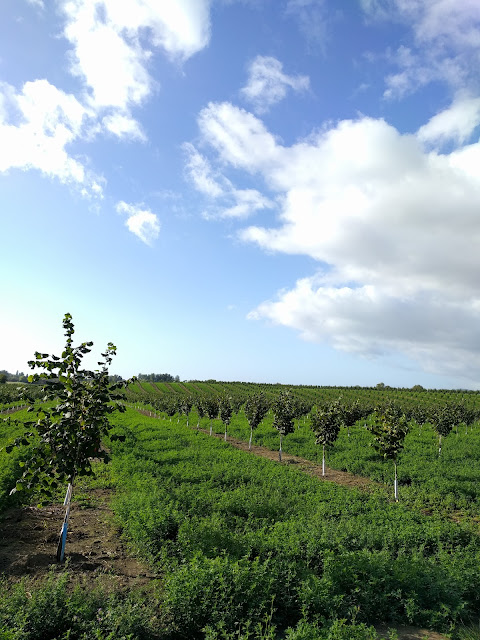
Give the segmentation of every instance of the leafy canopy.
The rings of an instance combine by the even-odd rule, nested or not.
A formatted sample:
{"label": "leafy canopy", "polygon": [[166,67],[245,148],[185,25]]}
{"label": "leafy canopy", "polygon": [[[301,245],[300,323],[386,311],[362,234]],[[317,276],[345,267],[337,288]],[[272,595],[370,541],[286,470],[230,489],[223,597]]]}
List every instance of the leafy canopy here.
{"label": "leafy canopy", "polygon": [[28,363],[31,369],[43,369],[43,373],[36,373],[29,376],[29,382],[45,379],[46,383],[43,388],[43,403],[37,406],[30,406],[29,411],[36,413],[36,419],[25,423],[27,432],[5,448],[8,453],[16,446],[30,446],[30,453],[22,476],[11,493],[21,490],[31,490],[38,486],[44,497],[52,497],[54,489],[63,481],[73,482],[74,477],[80,475],[90,475],[92,471],[90,459],[94,457],[109,461],[108,453],[101,448],[101,439],[110,431],[109,415],[116,411],[125,412],[122,395],[118,390],[127,386],[134,379],[113,384],[109,383],[108,367],[116,353],[116,346],[109,342],[98,364],[100,368],[93,371],[82,369],[82,358],[89,353],[94,342],[84,342],[77,346],[73,345],[74,326],[71,315],[67,313],[62,320],[66,338],[66,345],[60,357],[39,352],[35,352],[35,359]]}

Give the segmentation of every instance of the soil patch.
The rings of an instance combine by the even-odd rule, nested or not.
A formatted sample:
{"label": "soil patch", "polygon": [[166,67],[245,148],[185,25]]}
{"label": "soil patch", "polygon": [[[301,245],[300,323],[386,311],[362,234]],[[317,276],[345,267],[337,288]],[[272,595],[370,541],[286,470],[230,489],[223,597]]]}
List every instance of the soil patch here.
{"label": "soil patch", "polygon": [[[408,626],[394,628],[398,635],[399,640],[448,640],[447,636],[435,632]],[[388,628],[383,626],[376,628],[380,640],[387,639],[388,637]]]}
{"label": "soil patch", "polygon": [[[75,493],[71,506],[65,556],[65,560],[69,569],[76,579],[100,578],[104,582],[113,581],[117,587],[143,586],[156,577],[147,566],[128,553],[125,543],[121,540],[121,531],[112,523],[112,513],[108,505],[113,491],[102,489],[89,490],[88,504],[75,501]],[[36,579],[45,577],[53,566],[62,567],[55,559],[59,535],[66,509],[60,504],[54,504],[40,509],[34,506],[10,509],[4,514],[0,521],[0,572],[14,581],[26,576]]]}

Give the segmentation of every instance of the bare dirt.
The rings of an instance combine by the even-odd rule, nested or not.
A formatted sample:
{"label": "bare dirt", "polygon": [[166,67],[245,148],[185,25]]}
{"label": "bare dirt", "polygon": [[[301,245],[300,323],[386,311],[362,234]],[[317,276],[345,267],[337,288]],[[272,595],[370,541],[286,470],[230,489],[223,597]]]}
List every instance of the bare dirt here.
{"label": "bare dirt", "polygon": [[[104,489],[97,489],[89,491],[89,499],[86,505],[84,500],[75,503],[75,494],[71,507],[65,556],[66,564],[70,573],[78,579],[90,578],[113,583],[120,588],[125,587],[142,586],[155,577],[148,567],[130,554],[121,538],[121,531],[114,525],[111,511],[108,505],[112,492]],[[6,512],[0,522],[0,572],[14,581],[26,576],[36,579],[44,577],[54,567],[64,566],[56,562],[56,553],[59,536],[65,513],[64,505],[52,505],[43,508],[31,507],[15,508]]]}

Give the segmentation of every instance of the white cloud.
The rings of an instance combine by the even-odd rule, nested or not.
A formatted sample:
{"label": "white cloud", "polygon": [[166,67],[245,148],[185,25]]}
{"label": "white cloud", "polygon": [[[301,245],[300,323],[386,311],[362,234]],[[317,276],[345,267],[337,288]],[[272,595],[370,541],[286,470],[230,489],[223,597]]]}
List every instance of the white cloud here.
{"label": "white cloud", "polygon": [[[301,281],[290,291],[279,292],[277,300],[260,305],[254,314],[299,330],[307,340],[329,340],[338,348],[368,355],[397,350],[418,359],[426,369],[462,373],[471,377],[480,375],[480,368],[468,352],[478,353],[477,327],[480,320],[479,246],[480,240],[480,143],[470,144],[447,154],[424,150],[422,141],[434,142],[445,136],[461,141],[472,126],[456,129],[448,113],[415,136],[403,135],[385,121],[366,117],[341,122],[289,147],[280,143],[257,117],[230,104],[211,104],[198,116],[202,144],[210,149],[209,157],[214,171],[226,170],[230,166],[262,180],[281,208],[278,224],[269,227],[251,226],[242,230],[240,237],[271,251],[310,256],[319,262],[319,274]],[[452,107],[453,115],[463,113],[469,103],[457,102]]]}
{"label": "white cloud", "polygon": [[[360,0],[366,15],[381,20],[391,19],[411,25],[413,38],[413,49],[401,46],[391,60],[401,69],[396,73],[391,74],[386,78],[387,88],[385,94],[387,98],[399,97],[431,82],[441,80],[456,89],[469,86],[473,89],[478,86],[480,58],[480,13],[478,0],[389,0],[383,3],[376,0]],[[410,54],[405,56],[406,51]]]}
{"label": "white cloud", "polygon": [[215,198],[222,196],[225,192],[219,181],[214,177],[212,167],[206,158],[200,154],[194,146],[190,143],[186,143],[182,146],[187,156],[186,167],[187,173],[197,190],[206,195]]}
{"label": "white cloud", "polygon": [[158,237],[160,232],[160,223],[156,214],[152,213],[150,210],[141,208],[141,206],[127,204],[123,201],[119,201],[116,206],[117,212],[127,214],[126,227],[146,244],[151,246]]}
{"label": "white cloud", "polygon": [[458,144],[463,144],[469,139],[474,131],[480,125],[480,98],[476,98],[465,96],[456,99],[450,107],[432,117],[429,122],[420,128],[417,133],[418,138],[423,142],[442,145],[443,142],[453,141]]}
{"label": "white cloud", "polygon": [[12,168],[25,169],[36,169],[47,176],[58,178],[61,182],[81,185],[85,193],[96,196],[101,195],[100,179],[92,175],[80,161],[69,154],[68,146],[83,136],[91,114],[74,96],[63,92],[44,79],[26,83],[18,94],[12,86],[4,84],[0,85],[0,171],[4,172]]}
{"label": "white cloud", "polygon": [[219,172],[214,172],[208,160],[190,143],[185,143],[183,147],[187,158],[185,167],[187,175],[197,190],[216,203],[205,212],[205,217],[236,218],[245,218],[259,210],[273,208],[273,202],[255,189],[236,189],[229,180]]}
{"label": "white cloud", "polygon": [[117,112],[103,118],[102,123],[105,129],[119,138],[124,138],[146,142],[146,137],[141,127],[137,121],[130,117]]}
{"label": "white cloud", "polygon": [[28,4],[30,4],[33,6],[35,6],[43,10],[45,7],[43,0],[27,0]]}
{"label": "white cloud", "polygon": [[231,195],[234,201],[233,205],[222,210],[221,215],[222,217],[241,218],[245,218],[258,211],[266,209],[271,209],[274,205],[271,200],[263,195],[258,191],[254,189],[232,189]]}
{"label": "white cloud", "polygon": [[292,15],[296,18],[300,30],[306,38],[308,44],[312,47],[319,48],[323,53],[325,50],[325,46],[328,36],[328,26],[329,20],[327,11],[328,5],[324,0],[288,0],[286,7],[286,15]]}
{"label": "white cloud", "polygon": [[160,3],[156,0],[131,0],[127,3],[114,0],[63,0],[62,4],[67,21],[64,33],[73,46],[71,71],[82,79],[90,90],[90,101],[97,107],[113,107],[127,112],[131,107],[142,103],[151,92],[154,84],[148,72],[148,62],[152,54],[148,47],[160,49],[172,57],[184,60],[205,47],[209,40],[209,0],[176,0],[176,2]]}
{"label": "white cloud", "polygon": [[[131,110],[146,100],[155,84],[147,70],[153,49],[161,50],[174,60],[185,60],[208,44],[210,33],[209,14],[210,0],[177,0],[172,3],[159,3],[155,0],[130,0],[126,4],[115,0],[56,0],[65,21],[64,35],[74,48],[69,52],[70,71],[82,81],[85,90],[84,95],[78,98],[59,89],[45,79],[25,83],[21,91],[5,84],[0,84],[0,171],[16,168],[24,170],[34,168],[65,183],[76,183],[84,195],[102,195],[101,179],[91,175],[82,161],[72,155],[71,146],[78,141],[90,141],[99,134],[112,134],[121,139],[146,142],[146,134],[131,114]],[[44,8],[43,0],[28,0],[29,4]]]}
{"label": "white cloud", "polygon": [[309,88],[309,80],[308,76],[290,76],[284,73],[282,63],[274,57],[266,56],[258,56],[250,63],[248,71],[248,83],[241,91],[242,95],[250,102],[254,105],[254,108],[257,113],[264,113],[273,105],[283,99],[286,95],[288,87],[298,92]]}

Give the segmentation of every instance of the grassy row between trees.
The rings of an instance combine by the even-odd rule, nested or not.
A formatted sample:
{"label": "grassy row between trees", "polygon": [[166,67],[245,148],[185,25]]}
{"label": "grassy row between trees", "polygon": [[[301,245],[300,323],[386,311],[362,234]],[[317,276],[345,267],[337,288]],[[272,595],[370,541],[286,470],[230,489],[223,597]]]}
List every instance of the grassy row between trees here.
{"label": "grassy row between trees", "polygon": [[390,503],[382,494],[369,495],[312,479],[293,468],[279,465],[238,451],[220,441],[173,422],[145,418],[129,412],[114,419],[127,437],[126,443],[115,443],[111,474],[119,490],[113,506],[130,540],[165,576],[162,611],[172,637],[201,638],[214,630],[218,637],[232,637],[242,627],[244,633],[268,619],[280,629],[307,624],[322,627],[339,619],[357,623],[408,623],[446,630],[480,614],[480,538],[466,528],[437,517],[425,517],[401,504]]}
{"label": "grassy row between trees", "polygon": [[[466,429],[465,425],[456,429],[444,440],[441,455],[438,452],[438,436],[429,424],[421,425],[412,422],[404,443],[404,448],[398,458],[399,490],[400,500],[410,507],[456,517],[467,517],[475,524],[480,523],[480,430],[478,423]],[[334,446],[330,447],[327,454],[327,465],[333,468],[364,476],[391,487],[393,483],[393,464],[384,460],[372,447],[372,434],[364,427],[370,421],[362,419],[350,428],[342,428]],[[317,463],[321,462],[323,448],[315,443],[315,436],[310,426],[310,418],[306,416],[297,420],[294,432],[284,436],[282,445],[284,452],[299,456]],[[274,450],[279,449],[279,435],[273,424],[273,413],[269,412],[254,432],[253,443]],[[244,410],[233,415],[228,426],[228,434],[248,443],[250,435],[250,428]],[[190,416],[190,424],[198,424],[209,431],[211,425],[213,433],[223,433],[225,428],[220,419],[200,418],[194,408]],[[154,410],[153,405],[143,405]]]}
{"label": "grassy row between trees", "polygon": [[42,588],[0,585],[5,595],[0,605],[0,639],[5,640],[88,640],[114,640],[197,638],[208,640],[272,640],[282,637],[288,640],[368,640],[376,637],[370,625],[382,622],[392,625],[406,623],[453,631],[478,618],[480,610],[480,540],[467,526],[446,522],[441,517],[427,517],[388,500],[383,493],[366,494],[309,478],[293,467],[259,459],[169,419],[147,418],[131,410],[112,419],[125,442],[111,442],[112,458],[109,480],[118,488],[113,508],[133,549],[146,556],[161,578],[148,594],[106,593],[89,589],[68,590],[65,578],[51,578]]}

